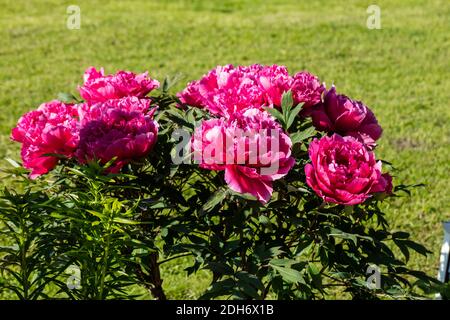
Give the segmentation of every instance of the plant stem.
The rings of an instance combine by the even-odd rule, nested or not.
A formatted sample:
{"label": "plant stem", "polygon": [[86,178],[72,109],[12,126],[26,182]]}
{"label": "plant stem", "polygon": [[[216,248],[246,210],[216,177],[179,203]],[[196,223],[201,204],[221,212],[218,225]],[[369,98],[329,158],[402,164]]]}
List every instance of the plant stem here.
{"label": "plant stem", "polygon": [[108,233],[106,239],[106,245],[103,260],[101,274],[99,290],[98,300],[102,300],[103,299],[104,285],[106,274],[108,263],[110,244],[110,237],[111,235],[108,227]]}
{"label": "plant stem", "polygon": [[163,290],[162,285],[163,280],[161,278],[160,270],[158,260],[158,252],[154,252],[150,254],[150,283],[152,284],[149,288],[150,291],[153,296],[158,300],[167,300],[166,296]]}
{"label": "plant stem", "polygon": [[23,296],[24,300],[28,300],[28,272],[26,256],[27,251],[26,247],[24,247],[26,243],[26,230],[24,230],[26,227],[26,221],[25,223],[21,217],[20,219],[21,236],[20,241],[23,242],[18,245],[20,245],[21,255],[21,272],[23,291]]}
{"label": "plant stem", "polygon": [[179,258],[192,255],[192,253],[184,253],[186,254],[181,254],[176,256],[172,256],[172,257],[166,259],[159,262],[158,261],[158,265],[160,265],[169,261]]}

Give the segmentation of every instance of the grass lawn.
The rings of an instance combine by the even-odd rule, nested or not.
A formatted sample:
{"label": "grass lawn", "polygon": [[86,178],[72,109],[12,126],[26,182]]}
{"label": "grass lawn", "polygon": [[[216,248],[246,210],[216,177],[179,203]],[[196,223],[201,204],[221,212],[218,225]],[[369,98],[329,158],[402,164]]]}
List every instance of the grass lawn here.
{"label": "grass lawn", "polygon": [[[9,132],[21,114],[36,107],[42,102],[56,98],[58,92],[76,92],[76,87],[82,80],[82,73],[89,66],[103,66],[109,74],[119,69],[138,71],[149,70],[151,76],[160,79],[181,72],[184,77],[175,89],[181,89],[188,80],[197,78],[218,64],[285,64],[291,72],[306,69],[318,75],[328,86],[334,83],[339,91],[364,102],[372,108],[384,130],[376,156],[394,163],[397,168],[395,182],[404,184],[425,183],[427,187],[415,190],[412,198],[399,198],[385,206],[393,228],[410,232],[416,240],[426,245],[434,253],[426,259],[413,254],[410,265],[433,275],[437,273],[438,257],[442,235],[441,220],[450,219],[450,76],[450,5],[448,1],[426,0],[376,1],[381,10],[381,30],[370,30],[366,27],[367,7],[375,1],[265,1],[261,0],[206,1],[137,1],[60,1],[0,0],[0,166],[6,166],[5,157],[19,158],[19,146],[9,142]],[[210,280],[206,273],[200,273],[196,279],[188,281],[183,272],[185,261],[175,261],[163,271],[169,298],[195,298]],[[81,10],[81,28],[77,30],[66,29],[67,5],[78,4]]]}

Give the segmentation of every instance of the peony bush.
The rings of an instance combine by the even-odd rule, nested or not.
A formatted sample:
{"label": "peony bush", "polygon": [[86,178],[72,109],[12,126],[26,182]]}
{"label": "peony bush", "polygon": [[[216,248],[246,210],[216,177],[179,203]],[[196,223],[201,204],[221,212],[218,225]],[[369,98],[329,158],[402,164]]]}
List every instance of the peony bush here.
{"label": "peony bush", "polygon": [[[201,269],[209,270],[211,284],[199,298],[271,299],[376,298],[416,298],[431,291],[436,282],[421,271],[408,269],[407,262],[412,251],[426,256],[428,251],[405,232],[391,231],[382,211],[382,202],[409,193],[410,187],[393,180],[391,164],[376,158],[376,145],[383,131],[374,114],[366,105],[337,92],[334,86],[328,89],[317,77],[305,71],[290,75],[285,66],[226,66],[217,67],[176,94],[171,93],[172,81],[167,78],[161,85],[146,72],[139,75],[125,70],[106,76],[103,69],[88,68],[78,89],[80,99],[65,93],[62,100],[45,103],[21,117],[11,134],[11,139],[21,144],[21,163],[10,160],[14,168],[5,170],[13,181],[22,182],[21,191],[4,190],[0,202],[0,215],[8,245],[1,248],[0,270],[6,277],[0,288],[15,293],[19,299],[61,298],[70,299],[130,299],[137,286],[145,289],[156,299],[167,299],[164,283],[164,264],[170,261],[189,261],[185,271],[189,277]],[[373,282],[370,271],[374,270],[377,281]]]}

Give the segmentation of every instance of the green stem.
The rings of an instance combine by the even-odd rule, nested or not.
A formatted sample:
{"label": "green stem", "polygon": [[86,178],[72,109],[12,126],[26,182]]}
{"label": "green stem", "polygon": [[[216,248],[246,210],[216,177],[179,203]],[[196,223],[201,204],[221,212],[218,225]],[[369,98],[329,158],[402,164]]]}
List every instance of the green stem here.
{"label": "green stem", "polygon": [[106,244],[105,249],[102,266],[100,282],[99,291],[99,295],[98,299],[101,300],[103,299],[104,287],[105,280],[108,264],[110,245],[110,237],[111,235],[109,229],[109,225],[108,227],[108,233],[106,239]]}
{"label": "green stem", "polygon": [[184,253],[186,254],[181,254],[176,256],[172,256],[172,257],[166,259],[159,262],[158,261],[158,265],[161,265],[162,264],[170,261],[176,259],[183,257],[194,255],[191,253]]}
{"label": "green stem", "polygon": [[20,218],[21,230],[20,244],[21,256],[21,274],[23,290],[23,296],[24,300],[28,300],[28,290],[29,292],[28,283],[28,276],[27,274],[28,272],[26,256],[27,251],[25,247],[24,248],[26,241],[26,235],[25,224],[22,218]]}

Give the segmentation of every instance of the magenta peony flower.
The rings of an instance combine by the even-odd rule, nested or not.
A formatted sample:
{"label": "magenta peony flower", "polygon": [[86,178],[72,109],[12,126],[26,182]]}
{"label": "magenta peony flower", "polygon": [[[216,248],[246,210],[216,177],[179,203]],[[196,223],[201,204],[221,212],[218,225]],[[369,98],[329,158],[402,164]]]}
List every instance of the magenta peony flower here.
{"label": "magenta peony flower", "polygon": [[386,195],[391,195],[393,192],[393,188],[392,177],[389,173],[385,173],[383,174],[382,174],[379,180],[377,185],[375,186],[374,187],[372,191],[375,192],[382,193]]}
{"label": "magenta peony flower", "polygon": [[135,96],[141,99],[154,89],[159,87],[159,82],[148,77],[148,73],[136,74],[126,71],[120,71],[113,75],[104,75],[104,71],[102,67],[99,72],[93,67],[89,67],[84,74],[84,85],[78,87],[81,96],[87,103],[92,104],[105,101],[111,99],[118,99],[129,96]]}
{"label": "magenta peony flower", "polygon": [[262,93],[254,76],[256,66],[248,67],[239,67],[235,68],[231,65],[217,67],[204,76],[198,81],[191,82],[182,92],[178,93],[181,102],[193,106],[207,109],[211,114],[228,117],[235,112],[241,111],[251,107],[259,107],[263,106]]}
{"label": "magenta peony flower", "polygon": [[325,90],[324,84],[323,86],[317,77],[308,72],[304,71],[296,74],[293,78],[291,88],[295,105],[300,103],[304,103],[303,108],[311,107],[321,102],[322,98],[322,94]]}
{"label": "magenta peony flower", "polygon": [[181,102],[188,105],[207,109],[212,114],[229,118],[233,113],[245,111],[250,108],[273,107],[280,107],[283,93],[292,90],[295,103],[305,102],[305,106],[311,106],[320,102],[321,95],[324,90],[317,78],[306,72],[299,73],[291,78],[285,66],[264,66],[255,64],[247,67],[243,66],[233,67],[232,65],[220,66],[214,69],[197,81],[192,82],[181,92],[177,94]]}
{"label": "magenta peony flower", "polygon": [[273,66],[260,67],[260,68],[255,75],[258,83],[262,90],[261,93],[262,93],[263,103],[266,106],[274,106],[281,107],[281,100],[283,93],[288,91],[291,89],[292,81],[292,77],[290,76],[286,67],[282,66],[273,65]]}
{"label": "magenta peony flower", "polygon": [[313,123],[317,130],[329,132],[335,132],[344,135],[350,135],[362,142],[370,148],[376,147],[375,141],[381,137],[382,129],[379,125],[374,115],[370,109],[361,102],[352,100],[346,96],[336,94],[335,87],[333,87],[325,94],[324,103],[314,108],[311,114]]}
{"label": "magenta peony flower", "polygon": [[96,159],[104,164],[116,157],[114,164],[109,168],[110,172],[117,172],[126,164],[134,160],[140,159],[148,155],[157,140],[158,125],[153,119],[154,108],[148,113],[150,101],[147,99],[140,99],[136,97],[128,97],[121,99],[111,100],[101,103],[94,104],[89,108],[84,106],[80,112],[80,141],[79,146],[76,152],[76,156],[81,163]]}
{"label": "magenta peony flower", "polygon": [[387,173],[383,174],[382,175],[382,176],[386,183],[384,188],[383,191],[384,193],[389,194],[389,195],[393,193],[393,183],[392,181],[393,179],[391,175]]}
{"label": "magenta peony flower", "polygon": [[253,108],[240,113],[233,113],[229,119],[217,119],[205,120],[200,127],[196,129],[192,142],[192,147],[195,158],[201,167],[210,170],[224,170],[226,182],[231,189],[240,193],[248,193],[254,196],[263,203],[268,202],[273,192],[272,182],[285,176],[294,165],[295,161],[291,154],[292,143],[290,139],[283,131],[279,125],[267,112]]}
{"label": "magenta peony flower", "polygon": [[223,118],[214,118],[202,121],[201,126],[197,127],[191,140],[191,146],[195,161],[199,163],[200,167],[211,170],[224,170],[226,166],[226,159],[227,155],[226,144],[232,145],[228,142],[233,139],[231,135],[234,132],[231,132],[229,140],[227,142],[227,137],[226,133],[227,129],[227,121]]}
{"label": "magenta peony flower", "polygon": [[386,191],[389,181],[388,175],[381,175],[381,162],[375,160],[375,155],[365,147],[363,143],[354,138],[349,136],[343,137],[334,133],[331,137],[325,136],[318,140],[314,138],[309,147],[309,155],[312,163],[305,166],[306,180],[308,185],[322,198],[327,202],[349,205],[353,205],[361,203],[371,196],[372,193]]}
{"label": "magenta peony flower", "polygon": [[28,169],[32,170],[30,176],[33,179],[52,170],[58,162],[59,158],[55,156],[44,156],[47,154],[57,154],[68,158],[72,157],[77,146],[79,138],[77,123],[77,107],[71,104],[65,104],[59,101],[55,100],[50,102],[42,104],[38,109],[27,113],[20,118],[16,127],[12,129],[11,136],[12,140],[22,143],[21,155],[24,167]]}

